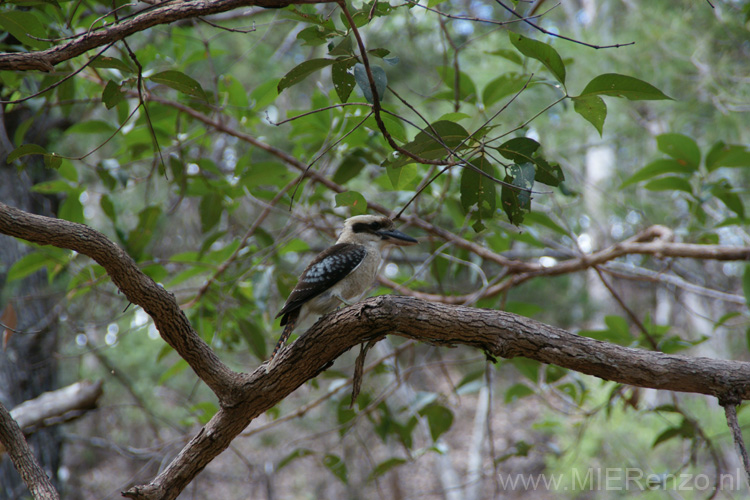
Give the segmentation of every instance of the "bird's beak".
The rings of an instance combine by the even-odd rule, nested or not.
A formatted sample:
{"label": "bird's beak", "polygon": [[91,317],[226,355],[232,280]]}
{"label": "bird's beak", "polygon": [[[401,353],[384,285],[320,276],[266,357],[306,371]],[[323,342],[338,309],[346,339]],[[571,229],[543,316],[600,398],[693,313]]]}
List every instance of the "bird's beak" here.
{"label": "bird's beak", "polygon": [[382,230],[377,233],[385,240],[388,240],[389,243],[400,246],[407,246],[417,244],[418,242],[417,240],[397,230]]}

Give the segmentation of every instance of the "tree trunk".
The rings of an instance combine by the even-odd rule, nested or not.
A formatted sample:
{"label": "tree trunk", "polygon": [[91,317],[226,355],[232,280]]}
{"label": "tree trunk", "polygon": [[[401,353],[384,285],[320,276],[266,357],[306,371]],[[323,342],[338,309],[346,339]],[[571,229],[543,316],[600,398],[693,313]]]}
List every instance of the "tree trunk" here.
{"label": "tree trunk", "polygon": [[[0,235],[0,312],[11,306],[17,318],[13,333],[8,337],[5,349],[0,349],[0,402],[9,408],[57,388],[57,362],[55,356],[58,327],[57,317],[53,312],[54,302],[51,296],[45,271],[37,272],[19,281],[7,283],[7,274],[12,264],[32,250],[15,238]],[[14,128],[0,106],[0,199],[15,206],[37,213],[52,214],[51,203],[41,195],[30,193],[35,168],[40,177],[48,175],[43,166],[28,163],[23,170],[17,170],[16,165],[6,165],[7,154],[14,149],[8,137],[12,136]],[[60,459],[61,440],[57,429],[53,427],[39,430],[27,439],[38,462],[54,482]],[[9,460],[1,460],[0,465],[0,498],[12,500],[28,496],[28,490]]]}

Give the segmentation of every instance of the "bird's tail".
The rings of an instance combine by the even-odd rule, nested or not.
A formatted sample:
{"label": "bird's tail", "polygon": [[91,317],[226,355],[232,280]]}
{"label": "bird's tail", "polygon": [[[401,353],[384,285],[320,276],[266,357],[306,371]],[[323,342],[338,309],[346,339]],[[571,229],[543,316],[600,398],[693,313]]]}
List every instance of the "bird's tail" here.
{"label": "bird's tail", "polygon": [[283,331],[280,338],[275,347],[272,353],[269,361],[273,360],[278,352],[281,348],[286,342],[294,329],[296,325],[299,314],[298,310],[289,313],[286,319],[286,323]]}

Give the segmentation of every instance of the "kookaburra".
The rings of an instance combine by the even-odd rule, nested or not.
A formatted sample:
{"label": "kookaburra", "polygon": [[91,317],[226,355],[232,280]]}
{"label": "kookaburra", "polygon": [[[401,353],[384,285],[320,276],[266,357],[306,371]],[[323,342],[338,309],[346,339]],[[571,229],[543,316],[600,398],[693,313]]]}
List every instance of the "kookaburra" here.
{"label": "kookaburra", "polygon": [[385,216],[361,215],[349,218],[345,221],[343,231],[335,244],[318,255],[301,274],[297,283],[277,317],[281,317],[281,325],[285,327],[281,336],[271,356],[271,361],[283,345],[298,323],[310,316],[321,316],[337,308],[342,304],[351,305],[353,300],[363,295],[374,283],[381,261],[381,250],[388,245],[406,246],[416,244],[417,240],[395,229],[393,221]]}

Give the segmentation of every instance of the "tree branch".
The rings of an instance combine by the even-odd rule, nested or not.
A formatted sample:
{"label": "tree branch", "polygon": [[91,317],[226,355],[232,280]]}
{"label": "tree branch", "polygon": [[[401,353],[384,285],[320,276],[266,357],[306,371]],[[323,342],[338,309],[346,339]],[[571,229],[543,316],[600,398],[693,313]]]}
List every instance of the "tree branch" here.
{"label": "tree branch", "polygon": [[731,396],[734,400],[750,399],[750,363],[678,356],[623,347],[579,336],[558,328],[507,312],[427,302],[411,297],[380,296],[369,299],[324,317],[294,343],[280,352],[268,373],[263,365],[250,374],[237,374],[228,369],[194,331],[170,294],[143,274],[125,252],[101,234],[81,224],[29,214],[0,203],[0,232],[38,243],[73,249],[92,258],[101,264],[128,299],[142,306],[152,317],[163,338],[187,360],[196,373],[219,397],[220,409],[161,474],[149,484],[135,487],[123,494],[136,499],[174,499],[206,465],[230,445],[231,441],[254,419],[329,366],[336,358],[359,343],[390,334],[439,345],[465,345],[477,348],[492,356],[507,358],[521,356],[620,383],[657,389],[705,394],[725,400]]}
{"label": "tree branch", "polygon": [[48,217],[30,214],[0,202],[0,233],[12,236],[36,243],[74,250],[90,257],[104,267],[112,281],[131,303],[141,306],[150,315],[165,341],[187,361],[195,372],[214,392],[220,400],[229,404],[234,400],[239,381],[237,374],[224,365],[210,348],[197,334],[171,294],[142,272],[130,256],[121,248],[97,231],[85,225]]}
{"label": "tree branch", "polygon": [[63,44],[39,51],[10,53],[0,53],[0,70],[22,71],[27,70],[52,71],[55,65],[78,56],[92,49],[116,42],[136,33],[161,24],[167,24],[180,20],[220,13],[244,7],[254,6],[266,8],[281,8],[296,4],[332,3],[336,0],[192,0],[181,2],[167,1],[153,7],[149,7],[121,22],[90,30]]}
{"label": "tree branch", "polygon": [[6,448],[14,466],[31,492],[33,498],[37,500],[59,500],[59,495],[47,475],[35,459],[28,445],[18,424],[4,406],[0,403],[0,443]]}

